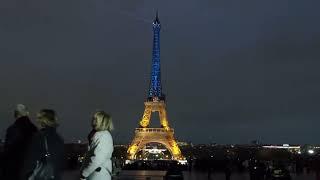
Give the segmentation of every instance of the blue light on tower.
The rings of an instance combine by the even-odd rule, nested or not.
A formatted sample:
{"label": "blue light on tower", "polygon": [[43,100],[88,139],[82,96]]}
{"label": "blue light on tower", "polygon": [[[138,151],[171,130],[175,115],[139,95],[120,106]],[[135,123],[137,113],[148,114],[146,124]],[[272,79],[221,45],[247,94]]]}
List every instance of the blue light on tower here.
{"label": "blue light on tower", "polygon": [[166,95],[162,94],[161,74],[160,68],[160,35],[161,25],[158,17],[158,13],[157,12],[155,20],[153,22],[153,44],[152,63],[152,70],[151,74],[150,85],[148,95],[148,100],[165,100],[165,96]]}

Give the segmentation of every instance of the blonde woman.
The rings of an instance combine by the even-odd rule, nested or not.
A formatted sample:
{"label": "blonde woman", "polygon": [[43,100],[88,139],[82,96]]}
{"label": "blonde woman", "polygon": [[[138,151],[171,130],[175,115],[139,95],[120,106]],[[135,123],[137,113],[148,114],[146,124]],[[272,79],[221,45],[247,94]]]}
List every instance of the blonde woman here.
{"label": "blonde woman", "polygon": [[111,159],[113,151],[113,140],[110,131],[113,130],[113,125],[111,116],[103,111],[99,111],[94,114],[92,121],[92,126],[93,130],[89,136],[89,144],[88,151],[85,156],[80,172],[81,178],[79,179],[96,180],[111,180],[112,164]]}

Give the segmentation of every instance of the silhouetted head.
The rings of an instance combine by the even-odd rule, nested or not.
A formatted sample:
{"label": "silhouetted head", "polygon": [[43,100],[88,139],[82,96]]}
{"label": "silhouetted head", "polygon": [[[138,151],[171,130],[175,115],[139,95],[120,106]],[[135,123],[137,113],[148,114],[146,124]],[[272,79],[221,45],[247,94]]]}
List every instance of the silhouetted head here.
{"label": "silhouetted head", "polygon": [[15,109],[14,111],[14,115],[15,119],[17,119],[24,116],[28,116],[29,115],[29,111],[27,109],[25,105],[21,104],[17,104]]}
{"label": "silhouetted head", "polygon": [[57,121],[57,117],[55,111],[50,109],[42,109],[37,115],[37,121],[39,125],[41,128],[52,127],[57,127],[58,125]]}

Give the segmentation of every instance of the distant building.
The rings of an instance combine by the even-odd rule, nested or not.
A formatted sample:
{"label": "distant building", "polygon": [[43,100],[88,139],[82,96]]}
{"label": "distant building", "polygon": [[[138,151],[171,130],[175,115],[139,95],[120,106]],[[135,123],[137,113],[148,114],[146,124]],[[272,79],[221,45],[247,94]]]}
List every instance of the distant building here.
{"label": "distant building", "polygon": [[285,149],[293,153],[301,153],[301,146],[299,145],[294,145],[284,144],[282,145],[266,145],[262,146],[263,148],[274,149]]}
{"label": "distant building", "polygon": [[120,144],[114,144],[114,147],[119,147],[128,148],[128,145]]}
{"label": "distant building", "polygon": [[191,144],[191,143],[180,141],[177,142],[178,146],[190,146]]}

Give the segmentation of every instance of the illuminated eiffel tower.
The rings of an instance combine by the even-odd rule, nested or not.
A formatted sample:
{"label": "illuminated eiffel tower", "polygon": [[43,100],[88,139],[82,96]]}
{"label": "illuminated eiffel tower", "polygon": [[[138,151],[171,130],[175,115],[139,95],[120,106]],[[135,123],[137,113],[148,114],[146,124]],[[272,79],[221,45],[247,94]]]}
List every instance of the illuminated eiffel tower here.
{"label": "illuminated eiffel tower", "polygon": [[[136,159],[136,153],[149,143],[159,143],[164,145],[168,149],[172,156],[172,159],[176,160],[180,160],[184,159],[174,137],[174,129],[170,128],[167,117],[165,100],[165,96],[162,92],[161,78],[160,63],[160,31],[161,27],[157,12],[156,18],[153,23],[153,30],[154,34],[153,39],[153,46],[152,69],[148,97],[144,104],[145,104],[145,108],[143,116],[139,123],[140,127],[135,129],[135,135],[133,140],[127,151],[128,155],[128,159],[132,160]],[[159,113],[161,128],[149,128],[150,119],[153,112]]]}

